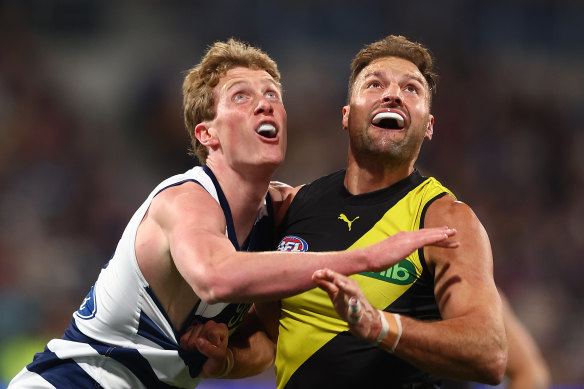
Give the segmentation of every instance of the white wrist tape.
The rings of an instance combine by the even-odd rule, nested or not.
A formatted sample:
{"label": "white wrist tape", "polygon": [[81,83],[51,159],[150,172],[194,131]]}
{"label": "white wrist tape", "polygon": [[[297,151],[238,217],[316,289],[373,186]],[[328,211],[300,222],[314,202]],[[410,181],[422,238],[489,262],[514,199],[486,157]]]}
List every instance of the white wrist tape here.
{"label": "white wrist tape", "polygon": [[[378,309],[380,316],[382,328],[376,340],[375,345],[378,345],[388,336],[390,327],[388,322],[383,311],[379,310]],[[388,351],[393,353],[395,350],[401,338],[402,332],[402,326],[400,316],[399,314],[393,313],[393,315],[397,328],[397,332],[395,340],[393,344]]]}
{"label": "white wrist tape", "polygon": [[348,323],[355,324],[360,322],[363,316],[363,312],[361,310],[361,306],[360,302],[356,297],[352,297],[349,301],[348,311],[348,315],[347,319]]}
{"label": "white wrist tape", "polygon": [[397,337],[391,349],[392,354],[395,350],[401,338],[402,334],[402,328],[401,319],[399,314],[394,313],[394,318],[395,318],[398,329],[398,332]]}
{"label": "white wrist tape", "polygon": [[382,310],[378,310],[380,317],[382,327],[380,332],[374,344],[377,345],[387,336],[389,329],[389,325]]}

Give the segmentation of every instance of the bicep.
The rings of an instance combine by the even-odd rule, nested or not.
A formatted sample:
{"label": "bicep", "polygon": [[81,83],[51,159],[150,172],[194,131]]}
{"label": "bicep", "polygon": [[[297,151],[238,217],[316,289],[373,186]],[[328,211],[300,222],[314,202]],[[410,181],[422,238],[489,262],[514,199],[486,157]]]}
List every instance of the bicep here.
{"label": "bicep", "polygon": [[225,221],[221,209],[212,197],[195,183],[187,183],[175,188],[170,188],[161,193],[153,204],[154,216],[167,237],[171,257],[179,273],[193,288],[198,295],[196,287],[203,284],[212,274],[212,269],[219,258],[229,255],[236,250],[225,235]]}
{"label": "bicep", "polygon": [[449,198],[443,198],[428,208],[425,226],[432,227],[446,225],[457,229],[457,233],[454,238],[460,243],[459,247],[451,249],[438,247],[427,247],[425,251],[430,267],[434,269],[435,279],[435,294],[443,319],[462,316],[471,312],[480,312],[486,315],[493,314],[500,311],[500,300],[493,279],[493,262],[490,244],[486,231],[472,210],[465,204],[453,201]]}

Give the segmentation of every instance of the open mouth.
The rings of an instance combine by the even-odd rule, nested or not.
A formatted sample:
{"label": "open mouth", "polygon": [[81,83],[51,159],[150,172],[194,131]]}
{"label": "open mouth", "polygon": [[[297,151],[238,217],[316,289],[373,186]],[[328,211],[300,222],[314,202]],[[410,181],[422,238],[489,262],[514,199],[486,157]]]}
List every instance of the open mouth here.
{"label": "open mouth", "polygon": [[404,128],[405,122],[403,117],[397,113],[393,112],[380,112],[373,117],[372,122],[375,125],[382,128],[390,130],[400,130]]}
{"label": "open mouth", "polygon": [[273,124],[267,123],[263,123],[256,129],[256,133],[263,137],[271,139],[275,138],[277,134],[277,130],[275,126]]}

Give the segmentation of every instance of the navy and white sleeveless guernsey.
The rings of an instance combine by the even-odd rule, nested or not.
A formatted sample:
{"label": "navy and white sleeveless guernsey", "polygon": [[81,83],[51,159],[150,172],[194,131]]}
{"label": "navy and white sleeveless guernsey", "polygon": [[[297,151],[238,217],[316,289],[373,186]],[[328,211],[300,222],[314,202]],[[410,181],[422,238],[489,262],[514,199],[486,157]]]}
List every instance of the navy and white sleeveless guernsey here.
{"label": "navy and white sleeveless guernsey", "polygon": [[267,196],[250,235],[242,248],[238,245],[229,205],[214,175],[207,166],[193,168],[186,172],[167,179],[157,186],[132,217],[123,234],[111,259],[102,270],[97,280],[83,301],[62,338],[51,340],[43,352],[36,354],[32,363],[25,367],[9,384],[9,388],[109,388],[113,389],[132,388],[194,388],[202,379],[198,377],[206,357],[196,351],[186,351],[179,348],[178,341],[190,323],[212,320],[227,324],[231,334],[241,322],[251,304],[230,304],[226,303],[210,304],[200,301],[195,305],[182,329],[175,328],[139,269],[134,249],[137,229],[154,197],[164,189],[190,181],[198,183],[216,199],[224,211],[226,222],[226,235],[237,250],[256,251],[269,250],[273,245],[274,230],[271,198]]}

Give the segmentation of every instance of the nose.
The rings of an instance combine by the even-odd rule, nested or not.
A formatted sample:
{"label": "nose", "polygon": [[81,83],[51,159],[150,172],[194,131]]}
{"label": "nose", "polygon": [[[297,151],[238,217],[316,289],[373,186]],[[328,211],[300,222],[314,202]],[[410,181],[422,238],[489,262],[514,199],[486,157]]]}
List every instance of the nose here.
{"label": "nose", "polygon": [[397,85],[392,83],[388,88],[386,88],[382,96],[382,99],[383,103],[388,103],[391,105],[402,105],[401,91],[400,87]]}
{"label": "nose", "polygon": [[265,97],[261,97],[258,102],[254,111],[254,114],[270,113],[269,114],[273,113],[273,107],[270,101]]}

